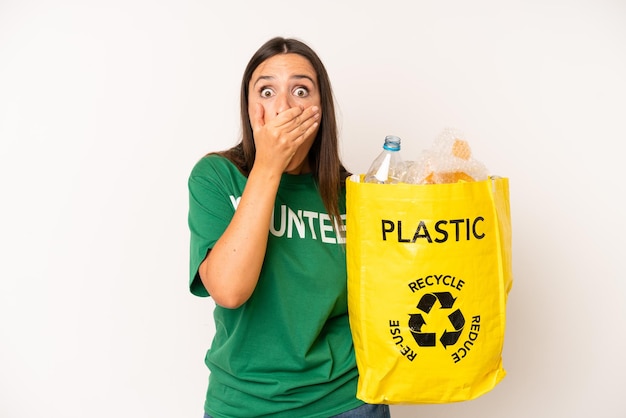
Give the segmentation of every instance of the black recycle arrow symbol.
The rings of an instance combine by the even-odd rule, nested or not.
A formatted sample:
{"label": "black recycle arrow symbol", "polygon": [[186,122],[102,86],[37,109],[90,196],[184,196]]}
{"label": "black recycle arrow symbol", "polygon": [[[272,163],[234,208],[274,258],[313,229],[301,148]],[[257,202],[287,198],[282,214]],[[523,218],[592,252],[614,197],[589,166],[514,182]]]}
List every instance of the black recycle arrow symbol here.
{"label": "black recycle arrow symbol", "polygon": [[[426,324],[426,320],[420,312],[415,314],[409,314],[410,318],[408,324],[411,332],[417,344],[422,347],[431,347],[436,345],[436,333],[425,333],[421,332],[422,326]],[[442,309],[452,309],[453,305],[456,300],[449,292],[436,292],[423,295],[416,307],[426,314],[430,312],[434,306],[436,301],[439,300]],[[456,343],[460,336],[465,323],[464,317],[461,310],[457,309],[448,316],[450,322],[454,328],[454,331],[445,330],[441,336],[440,341],[445,348]]]}
{"label": "black recycle arrow symbol", "polygon": [[445,348],[448,346],[453,345],[457,342],[460,336],[465,323],[465,320],[463,315],[459,309],[458,309],[451,313],[448,317],[455,330],[456,331],[451,331],[445,330],[440,339],[440,341]]}
{"label": "black recycle arrow symbol", "polygon": [[436,300],[439,300],[442,309],[450,309],[453,305],[456,300],[449,292],[436,292],[431,294],[429,293],[423,295],[418,304],[417,308],[428,314],[434,305]]}
{"label": "black recycle arrow symbol", "polygon": [[409,327],[412,334],[415,340],[418,345],[423,347],[428,346],[436,346],[436,333],[421,333],[421,327],[426,324],[424,319],[421,314],[410,314]]}

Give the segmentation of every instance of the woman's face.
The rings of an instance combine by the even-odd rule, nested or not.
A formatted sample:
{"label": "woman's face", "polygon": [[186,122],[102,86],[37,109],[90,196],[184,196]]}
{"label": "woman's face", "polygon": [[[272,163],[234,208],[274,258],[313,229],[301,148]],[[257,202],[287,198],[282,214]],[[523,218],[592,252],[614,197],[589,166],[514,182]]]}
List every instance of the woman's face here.
{"label": "woman's face", "polygon": [[[267,59],[258,66],[253,73],[249,84],[248,111],[251,116],[259,103],[264,109],[264,116],[266,124],[282,112],[290,108],[297,107],[305,109],[312,106],[318,106],[322,114],[321,101],[316,72],[308,60],[302,56],[294,53],[276,55]],[[296,174],[310,171],[307,156],[317,134],[318,128],[309,135],[298,149],[288,166],[285,172]]]}

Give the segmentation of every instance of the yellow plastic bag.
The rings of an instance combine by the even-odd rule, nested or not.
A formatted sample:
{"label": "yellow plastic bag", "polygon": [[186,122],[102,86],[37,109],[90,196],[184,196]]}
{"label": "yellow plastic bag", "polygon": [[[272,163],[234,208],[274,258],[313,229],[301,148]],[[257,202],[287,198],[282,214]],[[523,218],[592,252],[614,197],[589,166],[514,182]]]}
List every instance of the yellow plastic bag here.
{"label": "yellow plastic bag", "polygon": [[368,403],[402,404],[458,402],[474,399],[493,389],[505,375],[501,355],[504,341],[506,299],[512,283],[511,252],[511,230],[508,179],[495,177],[484,181],[429,185],[389,184],[368,184],[348,179],[346,233],[348,280],[348,305],[358,367],[360,374],[357,397]]}

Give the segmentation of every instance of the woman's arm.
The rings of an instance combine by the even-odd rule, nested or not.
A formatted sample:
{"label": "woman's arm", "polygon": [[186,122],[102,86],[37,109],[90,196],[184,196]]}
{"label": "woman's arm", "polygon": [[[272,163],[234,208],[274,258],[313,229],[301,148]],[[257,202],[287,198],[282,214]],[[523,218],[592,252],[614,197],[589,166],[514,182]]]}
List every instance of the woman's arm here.
{"label": "woman's arm", "polygon": [[228,308],[236,308],[240,306],[250,297],[256,285],[262,265],[267,245],[268,234],[275,197],[281,175],[273,176],[268,173],[258,173],[253,169],[249,177],[240,201],[230,224],[199,267],[199,274],[202,282],[216,304]]}
{"label": "woman's arm", "polygon": [[309,135],[316,129],[319,112],[317,108],[300,109],[291,107],[266,125],[264,121],[264,113],[261,107],[256,110],[253,123],[256,151],[256,157],[241,198],[231,222],[199,267],[199,274],[203,284],[216,303],[227,308],[237,308],[248,300],[256,286],[265,256],[271,219],[276,195],[282,174],[301,143]]}

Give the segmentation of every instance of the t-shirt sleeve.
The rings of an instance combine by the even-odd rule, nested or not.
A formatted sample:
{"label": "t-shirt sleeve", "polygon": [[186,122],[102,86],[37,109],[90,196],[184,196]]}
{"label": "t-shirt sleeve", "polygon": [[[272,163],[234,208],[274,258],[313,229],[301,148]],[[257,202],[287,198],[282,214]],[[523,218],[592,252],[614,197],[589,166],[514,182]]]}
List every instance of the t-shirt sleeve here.
{"label": "t-shirt sleeve", "polygon": [[230,222],[234,213],[234,208],[227,185],[220,173],[218,157],[209,158],[205,157],[194,167],[188,180],[189,201],[188,224],[190,232],[190,245],[189,288],[192,294],[204,297],[210,296],[200,279],[198,269],[209,251],[220,237]]}

